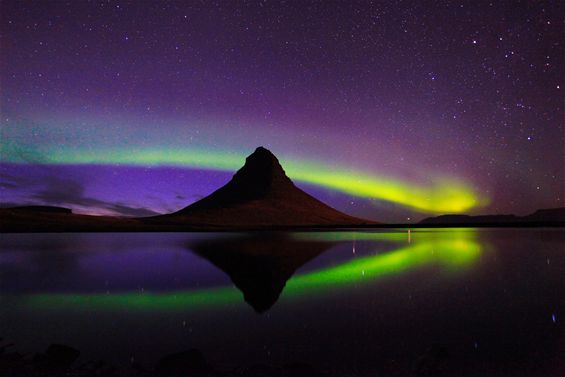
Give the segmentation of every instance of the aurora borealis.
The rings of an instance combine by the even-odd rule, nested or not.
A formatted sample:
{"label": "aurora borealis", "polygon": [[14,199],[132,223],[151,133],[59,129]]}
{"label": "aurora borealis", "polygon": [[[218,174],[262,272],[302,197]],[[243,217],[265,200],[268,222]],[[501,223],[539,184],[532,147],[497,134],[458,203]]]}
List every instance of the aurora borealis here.
{"label": "aurora borealis", "polygon": [[264,145],[277,155],[290,178],[313,195],[348,214],[384,221],[416,221],[432,213],[529,213],[539,208],[560,207],[565,193],[563,170],[565,136],[562,109],[563,78],[562,5],[558,1],[537,2],[457,3],[425,4],[418,2],[389,3],[355,2],[130,2],[126,1],[30,2],[4,1],[1,6],[0,185],[3,205],[42,204],[66,206],[83,213],[137,216],[175,211],[221,187],[257,146]]}

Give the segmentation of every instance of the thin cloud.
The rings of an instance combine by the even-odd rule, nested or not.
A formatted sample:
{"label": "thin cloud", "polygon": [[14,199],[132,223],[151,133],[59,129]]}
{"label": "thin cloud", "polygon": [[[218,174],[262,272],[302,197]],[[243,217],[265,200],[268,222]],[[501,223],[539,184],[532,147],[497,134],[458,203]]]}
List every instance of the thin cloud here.
{"label": "thin cloud", "polygon": [[140,217],[158,215],[159,213],[145,208],[133,207],[121,202],[114,203],[103,201],[98,199],[86,196],[84,185],[76,181],[52,176],[44,177],[45,186],[31,196],[32,199],[46,205],[63,206],[75,206],[88,207],[107,210],[123,216],[129,216]]}

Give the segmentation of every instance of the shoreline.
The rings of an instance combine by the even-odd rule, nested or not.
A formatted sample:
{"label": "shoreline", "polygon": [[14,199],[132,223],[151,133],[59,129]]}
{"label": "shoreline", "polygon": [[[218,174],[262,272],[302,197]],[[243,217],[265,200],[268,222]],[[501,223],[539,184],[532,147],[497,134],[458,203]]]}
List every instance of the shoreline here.
{"label": "shoreline", "polygon": [[339,224],[327,225],[281,226],[236,226],[232,227],[201,225],[191,225],[187,226],[177,225],[160,225],[155,224],[145,225],[128,225],[122,224],[109,226],[100,224],[92,227],[85,227],[78,225],[57,225],[51,224],[39,225],[5,224],[0,227],[0,234],[19,233],[202,233],[259,232],[289,232],[293,231],[308,232],[335,231],[357,231],[387,229],[432,229],[451,228],[455,229],[470,228],[506,229],[513,228],[521,229],[526,228],[565,228],[565,222],[537,222],[535,223],[503,223],[499,224],[485,223],[453,224],[377,224],[343,225]]}

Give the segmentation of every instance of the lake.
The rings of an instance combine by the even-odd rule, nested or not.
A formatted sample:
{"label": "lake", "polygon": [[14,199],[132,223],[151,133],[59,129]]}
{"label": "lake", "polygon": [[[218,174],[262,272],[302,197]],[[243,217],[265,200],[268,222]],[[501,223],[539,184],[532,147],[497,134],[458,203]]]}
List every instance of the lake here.
{"label": "lake", "polygon": [[275,367],[300,362],[333,376],[410,376],[415,375],[478,376],[565,376],[565,231],[561,229],[394,229],[370,231],[247,233],[171,233],[1,234],[0,247],[0,337],[15,344],[13,350],[32,353],[42,351],[51,343],[67,344],[81,351],[80,362],[102,360],[117,365],[139,364],[150,369],[162,356],[196,347],[216,370],[234,370],[259,364]]}

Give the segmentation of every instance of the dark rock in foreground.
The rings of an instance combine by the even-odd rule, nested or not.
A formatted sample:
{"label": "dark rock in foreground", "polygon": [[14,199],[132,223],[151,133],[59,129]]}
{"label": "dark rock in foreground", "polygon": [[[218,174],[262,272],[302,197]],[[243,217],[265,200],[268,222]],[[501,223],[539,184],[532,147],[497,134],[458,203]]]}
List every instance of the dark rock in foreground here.
{"label": "dark rock in foreground", "polygon": [[80,351],[68,346],[60,344],[51,344],[44,354],[37,354],[32,361],[36,369],[47,371],[63,371],[69,368],[76,360],[80,356]]}
{"label": "dark rock in foreground", "polygon": [[209,377],[307,377],[337,377],[337,375],[322,372],[314,366],[300,361],[282,366],[254,364],[228,368],[220,368],[210,364],[200,350],[195,348],[163,356],[154,367],[147,366],[145,367],[139,364],[117,365],[108,364],[103,361],[89,361],[76,366],[75,361],[81,352],[69,346],[52,344],[45,353],[36,355],[32,360],[25,355],[18,352],[7,352],[6,348],[13,345],[9,345],[0,346],[0,376],[23,377],[93,377],[107,376],[120,377],[126,376],[135,377],[150,377],[158,376],[163,377],[176,376]]}
{"label": "dark rock in foreground", "polygon": [[162,358],[157,364],[155,371],[157,374],[167,376],[176,376],[185,375],[202,374],[208,372],[210,368],[201,352],[197,349],[191,349],[189,350],[168,355]]}

